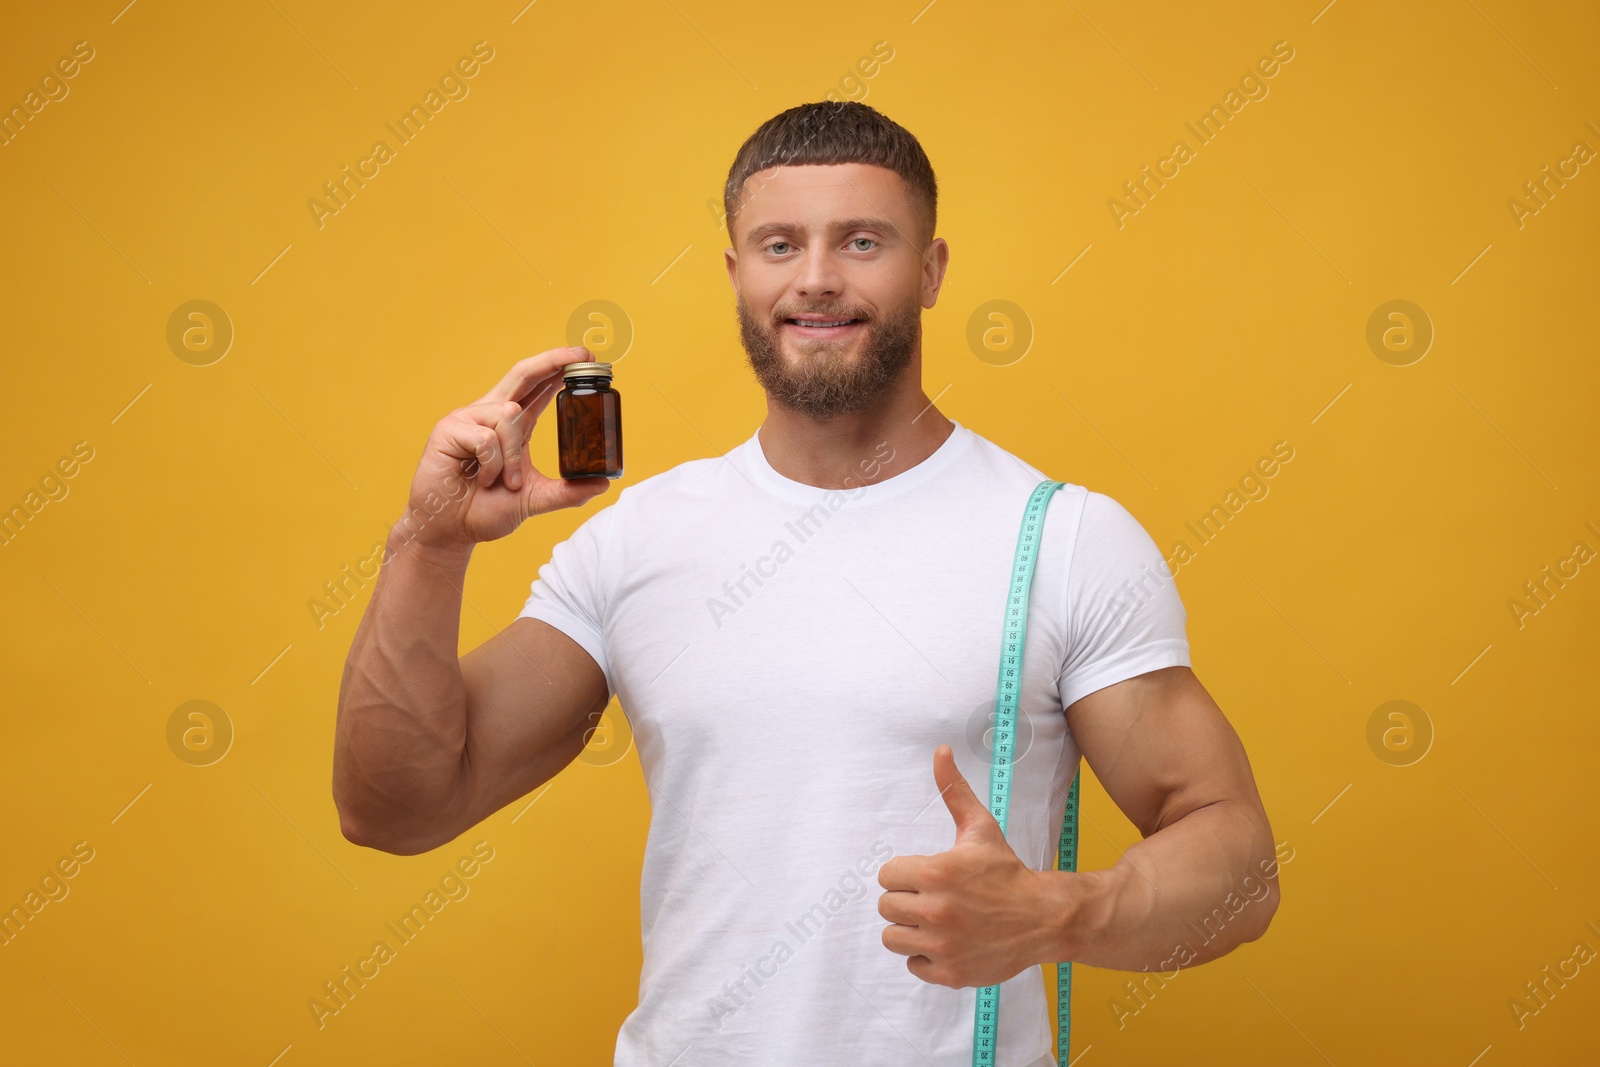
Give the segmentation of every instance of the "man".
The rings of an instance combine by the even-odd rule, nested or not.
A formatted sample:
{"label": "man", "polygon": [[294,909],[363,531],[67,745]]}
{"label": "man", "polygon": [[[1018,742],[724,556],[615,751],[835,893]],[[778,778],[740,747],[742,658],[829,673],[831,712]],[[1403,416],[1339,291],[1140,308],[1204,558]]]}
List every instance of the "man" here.
{"label": "man", "polygon": [[[1190,669],[1184,608],[1158,550],[1140,524],[1112,498],[1069,483],[1051,499],[1031,594],[1011,809],[1004,835],[969,781],[986,794],[1003,613],[1023,506],[1044,473],[939,412],[921,389],[921,309],[935,306],[949,256],[935,236],[935,176],[916,138],[866,104],[804,104],[770,119],[740,148],[727,181],[728,268],[748,360],[767,396],[767,420],[727,455],[689,461],[626,488],[554,549],[517,620],[457,662],[460,590],[473,544],[510,534],[527,516],[583,503],[610,483],[548,479],[530,466],[525,443],[565,364],[588,358],[583,349],[556,349],[521,361],[476,404],[451,413],[434,428],[371,602],[355,638],[341,689],[333,792],[349,840],[402,855],[438,847],[551,778],[574,758],[613,694],[628,715],[653,803],[641,888],[644,955],[639,1004],[620,1028],[618,1066],[970,1063],[976,986],[1001,984],[1000,1064],[1043,1067],[1054,1062],[1040,962],[1164,972],[1212,959],[1263,933],[1278,903],[1274,841],[1241,742]],[[1144,837],[1110,869],[1077,873],[1051,870],[1068,789],[1080,755]]]}

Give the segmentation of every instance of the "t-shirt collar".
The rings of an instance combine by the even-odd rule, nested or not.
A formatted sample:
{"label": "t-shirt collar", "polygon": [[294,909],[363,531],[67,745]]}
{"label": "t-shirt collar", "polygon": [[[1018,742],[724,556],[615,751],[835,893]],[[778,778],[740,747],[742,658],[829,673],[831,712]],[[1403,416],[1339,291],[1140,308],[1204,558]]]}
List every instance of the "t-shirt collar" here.
{"label": "t-shirt collar", "polygon": [[[952,418],[953,429],[935,451],[911,468],[871,484],[852,482],[849,486],[833,489],[810,485],[784,476],[771,466],[760,443],[759,430],[728,454],[743,474],[762,491],[797,503],[810,504],[840,499],[851,501],[852,505],[876,503],[896,496],[929,482],[945,470],[967,449],[975,434]],[[866,451],[858,467],[864,477],[891,456],[887,443]]]}

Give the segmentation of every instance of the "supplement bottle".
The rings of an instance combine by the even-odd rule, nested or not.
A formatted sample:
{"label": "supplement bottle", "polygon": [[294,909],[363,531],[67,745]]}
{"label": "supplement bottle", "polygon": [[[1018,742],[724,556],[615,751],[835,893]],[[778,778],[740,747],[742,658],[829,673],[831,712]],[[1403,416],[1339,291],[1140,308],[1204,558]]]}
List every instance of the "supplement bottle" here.
{"label": "supplement bottle", "polygon": [[613,364],[605,362],[576,362],[563,368],[564,389],[555,398],[557,420],[560,474],[562,478],[603,477],[615,480],[623,475],[622,429],[620,414],[620,394],[611,387]]}

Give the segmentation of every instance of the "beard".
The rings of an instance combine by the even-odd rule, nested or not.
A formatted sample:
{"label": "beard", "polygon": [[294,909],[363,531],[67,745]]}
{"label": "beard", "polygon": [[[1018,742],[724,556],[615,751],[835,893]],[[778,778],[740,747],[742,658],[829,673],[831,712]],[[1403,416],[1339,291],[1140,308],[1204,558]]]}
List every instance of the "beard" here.
{"label": "beard", "polygon": [[[909,364],[921,340],[920,304],[915,299],[878,320],[868,316],[863,309],[837,306],[819,308],[775,307],[773,319],[765,325],[758,321],[740,295],[736,300],[742,343],[750,366],[769,399],[823,422],[873,406]],[[859,336],[843,339],[785,337],[785,320],[791,312],[831,316],[835,320],[862,319]],[[852,357],[848,349],[858,345],[860,352]],[[785,345],[795,351],[791,356],[782,351]]]}

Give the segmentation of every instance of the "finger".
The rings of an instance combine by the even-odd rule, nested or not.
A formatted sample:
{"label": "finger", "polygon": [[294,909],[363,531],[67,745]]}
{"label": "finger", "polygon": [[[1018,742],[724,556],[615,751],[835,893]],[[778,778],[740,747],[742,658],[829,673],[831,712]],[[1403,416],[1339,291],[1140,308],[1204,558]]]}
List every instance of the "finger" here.
{"label": "finger", "polygon": [[524,416],[521,422],[521,439],[524,445],[530,440],[535,425],[550,402],[559,392],[563,383],[561,378],[555,377],[535,386],[529,394],[519,402],[523,410]]}
{"label": "finger", "polygon": [[477,402],[481,403],[504,400],[520,401],[530,393],[536,385],[558,374],[566,364],[586,360],[588,356],[587,350],[580,346],[576,348],[564,347],[550,350],[517,362],[495,386]]}
{"label": "finger", "polygon": [[978,798],[956,766],[950,745],[939,745],[934,753],[934,778],[956,825],[957,838],[988,835],[991,831],[998,832],[998,822]]}
{"label": "finger", "polygon": [[913,909],[919,894],[906,891],[890,891],[880,895],[878,903],[878,911],[881,917],[890,922],[911,926],[920,926],[920,915]]}
{"label": "finger", "polygon": [[880,868],[877,875],[879,884],[886,890],[917,892],[925,882],[925,867],[930,857],[913,855],[894,856]]}
{"label": "finger", "polygon": [[587,477],[579,479],[563,479],[546,477],[535,471],[530,471],[526,487],[520,495],[525,515],[541,514],[555,509],[580,506],[608,489],[611,482],[603,477]]}
{"label": "finger", "polygon": [[494,429],[488,426],[479,426],[480,431],[474,457],[478,465],[474,475],[480,487],[487,488],[492,485],[499,474],[503,464],[503,453],[498,436]]}
{"label": "finger", "polygon": [[537,420],[561,387],[561,379],[557,376],[535,386],[528,396],[519,401],[515,435],[516,457],[508,466],[507,484],[510,488],[520,490],[539,475],[533,468],[528,448]]}
{"label": "finger", "polygon": [[929,984],[945,985],[955,989],[961,987],[947,980],[944,971],[936,965],[926,955],[914,955],[907,959],[907,969],[916,977]]}
{"label": "finger", "polygon": [[501,469],[506,486],[514,490],[520,488],[522,468],[522,429],[521,422],[524,412],[520,405],[513,401],[504,401],[497,405],[489,406],[484,410],[485,418],[494,419],[493,425],[502,459]]}
{"label": "finger", "polygon": [[482,424],[467,414],[459,414],[444,421],[440,427],[443,450],[460,461],[460,473],[465,478],[474,479],[482,486],[490,485],[498,469],[500,448],[493,428]]}
{"label": "finger", "polygon": [[900,955],[926,958],[925,954],[930,950],[928,943],[929,937],[916,927],[896,924],[886,926],[881,935],[881,941],[885,948]]}
{"label": "finger", "polygon": [[475,444],[472,456],[478,464],[477,469],[473,473],[479,485],[486,489],[494,484],[494,478],[498,478],[507,455],[501,449],[501,444],[493,426],[483,426],[482,422],[477,423],[477,432],[474,436]]}

